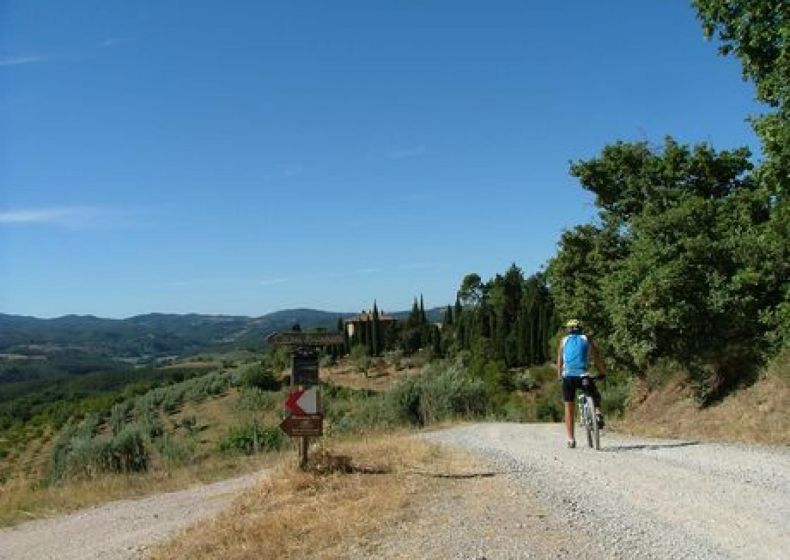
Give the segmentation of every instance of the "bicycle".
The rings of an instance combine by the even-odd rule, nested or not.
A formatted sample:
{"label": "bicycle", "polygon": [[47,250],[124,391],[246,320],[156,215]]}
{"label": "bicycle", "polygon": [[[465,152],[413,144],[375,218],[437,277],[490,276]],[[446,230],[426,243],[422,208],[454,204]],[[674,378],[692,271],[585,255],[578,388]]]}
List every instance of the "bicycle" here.
{"label": "bicycle", "polygon": [[578,407],[580,415],[580,424],[585,428],[589,447],[600,451],[600,431],[598,422],[595,414],[595,410],[593,398],[589,392],[590,382],[599,378],[599,376],[592,376],[584,373],[581,382],[581,392],[578,397]]}

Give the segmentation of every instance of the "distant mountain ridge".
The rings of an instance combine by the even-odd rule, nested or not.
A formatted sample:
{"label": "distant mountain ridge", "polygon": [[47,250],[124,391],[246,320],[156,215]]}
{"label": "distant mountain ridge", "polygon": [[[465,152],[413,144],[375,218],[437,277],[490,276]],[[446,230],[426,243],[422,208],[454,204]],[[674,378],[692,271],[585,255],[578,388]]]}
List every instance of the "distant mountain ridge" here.
{"label": "distant mountain ridge", "polygon": [[[33,355],[62,350],[74,350],[123,357],[182,355],[213,349],[247,348],[260,349],[266,336],[276,331],[290,329],[296,322],[304,329],[321,328],[335,329],[338,319],[350,317],[354,313],[332,312],[306,308],[297,308],[277,311],[258,317],[221,315],[148,313],[123,319],[108,319],[87,315],[69,315],[48,319],[0,313],[0,353]],[[439,320],[443,309],[438,308],[425,311],[430,320]],[[399,312],[391,314],[398,318],[404,318],[409,312]]]}

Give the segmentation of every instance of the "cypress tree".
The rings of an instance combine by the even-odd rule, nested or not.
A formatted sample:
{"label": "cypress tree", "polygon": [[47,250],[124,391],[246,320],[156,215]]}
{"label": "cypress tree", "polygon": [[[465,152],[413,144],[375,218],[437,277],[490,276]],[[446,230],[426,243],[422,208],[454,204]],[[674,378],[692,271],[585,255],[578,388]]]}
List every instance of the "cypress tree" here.
{"label": "cypress tree", "polygon": [[378,356],[381,349],[381,331],[380,327],[379,314],[376,301],[374,299],[374,303],[372,317],[372,329],[371,344],[372,350],[371,355]]}
{"label": "cypress tree", "polygon": [[453,310],[451,306],[447,304],[446,310],[444,315],[443,324],[445,326],[452,326],[454,322],[453,319]]}
{"label": "cypress tree", "polygon": [[420,320],[423,325],[427,324],[427,319],[424,306],[423,296],[421,293],[420,298],[420,304],[419,308],[420,314]]}

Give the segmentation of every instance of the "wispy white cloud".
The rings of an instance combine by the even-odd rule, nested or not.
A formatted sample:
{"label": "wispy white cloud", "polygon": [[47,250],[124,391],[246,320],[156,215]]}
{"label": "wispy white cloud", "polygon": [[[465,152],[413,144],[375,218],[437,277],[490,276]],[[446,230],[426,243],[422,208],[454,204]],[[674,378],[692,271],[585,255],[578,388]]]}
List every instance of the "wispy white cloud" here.
{"label": "wispy white cloud", "polygon": [[42,225],[57,226],[75,229],[102,227],[112,227],[127,226],[134,223],[132,214],[130,210],[120,210],[107,207],[95,206],[66,206],[62,207],[33,208],[21,209],[0,209],[0,226],[33,226]]}
{"label": "wispy white cloud", "polygon": [[421,157],[427,154],[427,147],[421,144],[416,146],[393,149],[386,152],[385,157],[391,160],[398,160],[410,158]]}
{"label": "wispy white cloud", "polygon": [[304,170],[301,165],[288,165],[283,167],[282,172],[282,177],[292,177],[300,175]]}
{"label": "wispy white cloud", "polygon": [[289,279],[284,277],[274,278],[261,280],[258,285],[265,286],[270,286],[280,284],[289,281]]}
{"label": "wispy white cloud", "polygon": [[413,263],[407,263],[399,265],[397,269],[404,270],[424,270],[428,269],[435,268],[435,264],[426,262],[417,262]]}
{"label": "wispy white cloud", "polygon": [[23,65],[48,61],[51,57],[40,55],[19,55],[17,56],[12,56],[0,57],[0,67]]}
{"label": "wispy white cloud", "polygon": [[399,201],[409,203],[420,202],[428,200],[432,197],[428,192],[420,192],[418,193],[411,193],[403,195],[399,198]]}
{"label": "wispy white cloud", "polygon": [[112,48],[129,42],[130,40],[129,38],[121,37],[109,37],[99,42],[98,46],[102,48]]}
{"label": "wispy white cloud", "polygon": [[47,208],[43,209],[8,210],[0,211],[0,224],[61,224],[71,220],[78,216],[82,210],[78,208]]}

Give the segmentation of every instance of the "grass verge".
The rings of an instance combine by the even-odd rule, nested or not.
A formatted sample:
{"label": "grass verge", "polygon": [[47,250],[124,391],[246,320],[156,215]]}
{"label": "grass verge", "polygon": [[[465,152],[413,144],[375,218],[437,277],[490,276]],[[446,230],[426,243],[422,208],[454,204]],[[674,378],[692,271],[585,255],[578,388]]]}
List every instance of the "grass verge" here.
{"label": "grass verge", "polygon": [[[270,477],[237,499],[228,510],[211,520],[197,524],[172,541],[153,550],[153,558],[160,560],[194,558],[252,559],[305,558],[342,558],[350,542],[358,542],[402,516],[415,496],[427,491],[435,481],[416,473],[436,469],[457,469],[459,459],[443,450],[405,434],[379,436],[355,441],[333,442],[331,452],[324,452],[318,468],[312,472],[301,472],[290,460],[277,467]],[[341,468],[325,468],[336,463]]]}
{"label": "grass verge", "polygon": [[25,480],[13,481],[5,485],[0,485],[0,528],[36,518],[51,516],[117,499],[136,497],[186,488],[195,484],[211,482],[262,469],[277,462],[279,454],[268,454],[249,457],[244,456],[212,457],[195,464],[164,471],[124,475],[106,475],[83,481],[72,481],[50,486]]}

